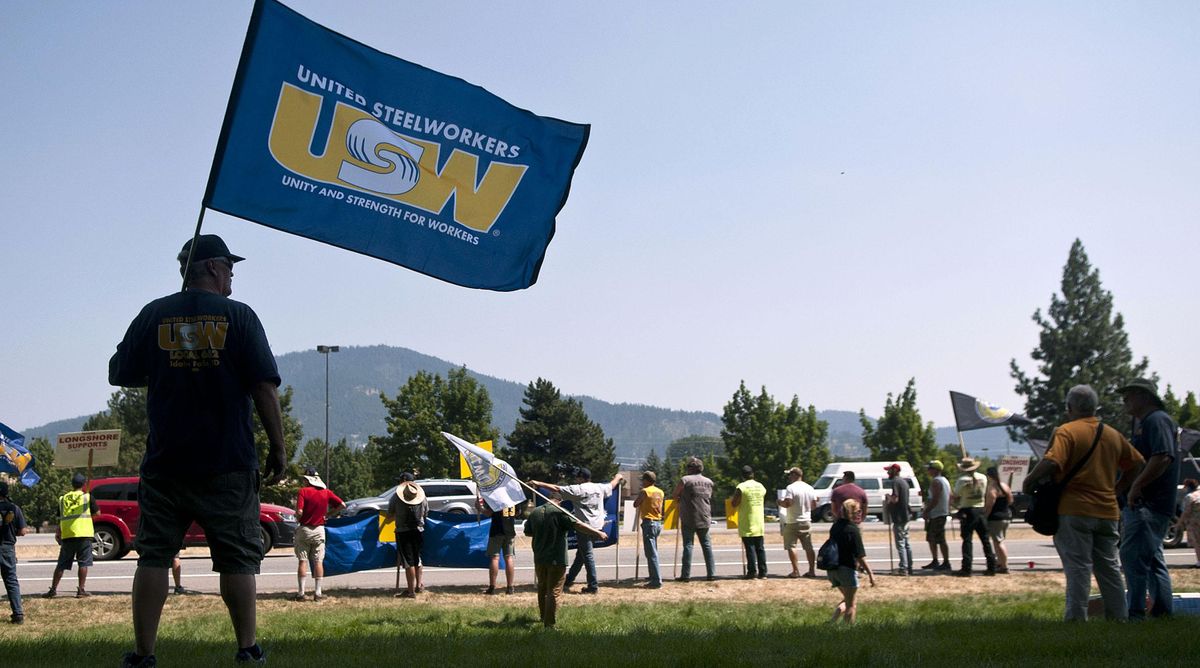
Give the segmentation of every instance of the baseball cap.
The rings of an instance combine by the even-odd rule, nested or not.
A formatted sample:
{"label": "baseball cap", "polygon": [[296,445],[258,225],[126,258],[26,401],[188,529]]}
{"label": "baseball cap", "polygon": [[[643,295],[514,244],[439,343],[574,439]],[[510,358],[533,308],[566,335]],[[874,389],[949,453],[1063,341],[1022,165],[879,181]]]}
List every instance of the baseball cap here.
{"label": "baseball cap", "polygon": [[[196,262],[214,258],[226,258],[231,262],[235,263],[246,259],[230,252],[226,244],[217,234],[200,235],[195,238],[196,245],[195,250],[192,254],[192,261]],[[194,241],[190,238],[183,246],[177,258],[181,264],[187,262],[189,252]]]}
{"label": "baseball cap", "polygon": [[753,476],[754,470],[752,466],[747,465],[742,467],[742,471],[743,475]]}
{"label": "baseball cap", "polygon": [[884,467],[885,472],[891,472],[893,471],[898,472],[902,469],[899,463],[894,463]]}
{"label": "baseball cap", "polygon": [[590,469],[586,467],[580,466],[576,471],[576,476],[589,480],[591,479],[592,475]]}
{"label": "baseball cap", "polygon": [[940,471],[944,471],[944,466],[941,461],[937,460],[933,460],[926,464],[926,468],[931,468]]}
{"label": "baseball cap", "polygon": [[415,480],[415,478],[413,474],[409,472],[405,472],[400,475],[397,479],[398,482],[411,482]]}
{"label": "baseball cap", "polygon": [[75,487],[82,487],[86,481],[86,477],[81,473],[75,473],[72,479],[72,485]]}

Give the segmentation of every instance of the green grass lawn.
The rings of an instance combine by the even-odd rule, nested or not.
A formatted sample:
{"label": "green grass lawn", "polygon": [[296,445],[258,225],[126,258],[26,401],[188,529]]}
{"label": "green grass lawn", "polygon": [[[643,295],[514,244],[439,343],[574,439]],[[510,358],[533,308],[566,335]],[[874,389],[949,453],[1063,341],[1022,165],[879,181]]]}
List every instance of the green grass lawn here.
{"label": "green grass lawn", "polygon": [[[559,631],[546,633],[536,622],[536,610],[499,601],[464,600],[462,604],[379,604],[366,597],[347,604],[302,605],[260,612],[260,640],[269,652],[269,666],[498,666],[677,665],[962,666],[1009,665],[1166,666],[1194,664],[1200,616],[1135,624],[1062,624],[1062,595],[1021,595],[928,599],[917,602],[880,602],[861,608],[858,626],[831,625],[826,621],[835,598],[826,606],[778,603],[620,603],[566,604],[560,611]],[[0,643],[0,666],[115,666],[123,652],[131,648],[132,634],[127,615],[119,622],[99,624],[77,631],[6,631]],[[169,619],[162,627],[157,655],[163,666],[232,665],[233,641],[227,618],[215,604]]]}

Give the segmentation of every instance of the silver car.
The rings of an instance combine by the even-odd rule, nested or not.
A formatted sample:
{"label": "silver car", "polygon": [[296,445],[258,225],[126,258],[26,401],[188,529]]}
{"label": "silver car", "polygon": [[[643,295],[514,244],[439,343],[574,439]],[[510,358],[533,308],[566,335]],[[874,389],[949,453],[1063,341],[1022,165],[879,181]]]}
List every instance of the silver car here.
{"label": "silver car", "polygon": [[[476,514],[477,487],[473,480],[451,479],[422,479],[414,481],[423,489],[428,500],[430,510],[458,514]],[[386,513],[389,501],[396,494],[399,484],[376,496],[350,500],[341,514],[345,517],[374,512]]]}

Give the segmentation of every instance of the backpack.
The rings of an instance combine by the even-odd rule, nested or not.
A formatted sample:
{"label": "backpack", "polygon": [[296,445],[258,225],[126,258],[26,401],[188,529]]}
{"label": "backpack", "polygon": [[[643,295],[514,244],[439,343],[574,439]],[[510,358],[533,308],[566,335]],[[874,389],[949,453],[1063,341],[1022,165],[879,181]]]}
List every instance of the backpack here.
{"label": "backpack", "polygon": [[816,564],[817,568],[827,571],[836,570],[839,568],[839,551],[838,546],[834,538],[830,537],[822,544],[817,553],[816,560]]}

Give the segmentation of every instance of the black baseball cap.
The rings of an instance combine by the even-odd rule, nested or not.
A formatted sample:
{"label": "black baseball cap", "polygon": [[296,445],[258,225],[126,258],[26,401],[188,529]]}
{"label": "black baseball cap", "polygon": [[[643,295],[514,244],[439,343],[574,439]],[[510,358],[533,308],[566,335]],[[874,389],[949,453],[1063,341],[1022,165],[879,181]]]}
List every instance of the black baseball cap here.
{"label": "black baseball cap", "polygon": [[[225,243],[218,235],[208,234],[195,237],[196,247],[192,255],[192,261],[197,262],[214,258],[225,258],[234,263],[244,260],[245,258],[232,254]],[[181,264],[187,262],[189,252],[194,241],[190,238],[183,246],[177,258]]]}

